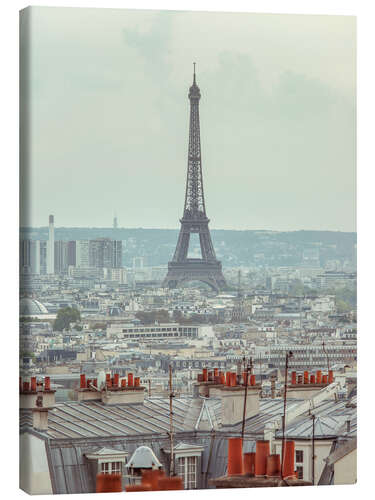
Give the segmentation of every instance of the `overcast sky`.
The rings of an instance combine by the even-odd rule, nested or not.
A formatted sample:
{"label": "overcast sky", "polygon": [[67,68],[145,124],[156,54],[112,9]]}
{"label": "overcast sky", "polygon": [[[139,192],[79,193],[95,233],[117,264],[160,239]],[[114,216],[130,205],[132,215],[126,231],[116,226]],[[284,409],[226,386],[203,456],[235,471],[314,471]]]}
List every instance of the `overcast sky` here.
{"label": "overcast sky", "polygon": [[48,225],[48,214],[55,214],[55,226],[110,226],[116,212],[120,227],[145,227],[178,228],[183,209],[185,189],[189,118],[188,89],[192,81],[192,61],[197,62],[197,82],[201,90],[200,112],[203,172],[207,213],[211,228],[289,230],[305,229],[355,231],[356,108],[356,23],[353,17],[327,16],[173,12],[34,7],[31,11],[31,33],[22,42],[30,47],[30,72],[23,71],[22,92],[29,81],[30,123],[30,177],[24,175],[31,201],[24,202],[27,215],[21,223],[34,226]]}

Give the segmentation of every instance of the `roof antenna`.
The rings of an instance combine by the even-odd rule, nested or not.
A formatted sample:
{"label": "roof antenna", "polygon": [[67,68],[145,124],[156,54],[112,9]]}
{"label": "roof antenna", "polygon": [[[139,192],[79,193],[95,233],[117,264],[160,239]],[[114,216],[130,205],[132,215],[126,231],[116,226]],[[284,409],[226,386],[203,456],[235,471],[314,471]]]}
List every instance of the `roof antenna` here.
{"label": "roof antenna", "polygon": [[170,363],[169,368],[169,406],[170,426],[170,430],[169,434],[170,440],[170,477],[175,476],[175,465],[174,455],[173,428],[173,398],[174,396],[172,382],[172,366]]}
{"label": "roof antenna", "polygon": [[193,62],[193,68],[194,66],[193,75],[193,82],[195,85],[196,81],[196,77],[195,68],[196,64],[197,63]]}

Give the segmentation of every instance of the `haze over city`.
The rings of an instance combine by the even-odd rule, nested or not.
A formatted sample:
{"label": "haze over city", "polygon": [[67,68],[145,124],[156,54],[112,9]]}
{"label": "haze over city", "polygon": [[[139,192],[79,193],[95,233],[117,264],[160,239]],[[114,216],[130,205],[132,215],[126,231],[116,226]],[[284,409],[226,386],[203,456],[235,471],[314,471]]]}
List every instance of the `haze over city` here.
{"label": "haze over city", "polygon": [[85,227],[109,227],[116,212],[120,227],[178,228],[185,192],[189,105],[187,95],[192,79],[192,62],[197,61],[197,79],[202,95],[200,106],[203,174],[207,212],[212,229],[262,229],[286,231],[299,229],[355,231],[355,17],[138,11],[103,9],[36,8],[31,10],[33,25],[30,35],[34,58],[30,71],[30,154],[29,175],[23,175],[21,197],[24,201],[21,225],[46,227],[48,214],[55,214],[57,226]]}

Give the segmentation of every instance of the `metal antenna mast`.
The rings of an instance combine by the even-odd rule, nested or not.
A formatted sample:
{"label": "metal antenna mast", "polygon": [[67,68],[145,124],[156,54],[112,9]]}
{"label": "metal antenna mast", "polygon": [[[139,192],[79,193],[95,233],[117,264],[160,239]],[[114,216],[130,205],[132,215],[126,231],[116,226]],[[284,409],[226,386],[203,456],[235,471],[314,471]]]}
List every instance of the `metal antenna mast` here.
{"label": "metal antenna mast", "polygon": [[283,477],[283,469],[285,457],[285,434],[286,416],[287,394],[288,374],[288,370],[289,358],[293,357],[293,353],[290,351],[286,354],[285,363],[285,371],[284,378],[285,376],[284,385],[284,398],[282,424],[282,443],[281,466],[281,471],[280,469],[281,480]]}
{"label": "metal antenna mast", "polygon": [[322,344],[322,347],[323,351],[326,356],[327,360],[327,368],[328,372],[330,370],[329,357],[327,352],[325,348],[325,342],[323,340]]}
{"label": "metal antenna mast", "polygon": [[174,453],[173,432],[173,396],[174,398],[172,383],[172,367],[173,366],[169,365],[169,389],[170,411],[170,454],[171,458],[170,467],[170,476],[174,476],[175,474]]}
{"label": "metal antenna mast", "polygon": [[248,381],[250,370],[250,364],[248,363],[246,367],[245,374],[246,372],[245,389],[244,399],[243,412],[242,426],[241,435],[242,440],[244,437],[245,426],[246,414],[247,397],[248,387]]}

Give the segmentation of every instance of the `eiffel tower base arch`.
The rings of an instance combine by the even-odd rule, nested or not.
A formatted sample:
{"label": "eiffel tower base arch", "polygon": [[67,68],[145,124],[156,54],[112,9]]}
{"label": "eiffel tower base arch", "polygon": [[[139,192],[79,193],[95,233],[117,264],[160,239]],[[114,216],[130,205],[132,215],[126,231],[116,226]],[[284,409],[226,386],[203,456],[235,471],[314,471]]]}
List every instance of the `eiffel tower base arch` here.
{"label": "eiffel tower base arch", "polygon": [[205,262],[200,259],[187,259],[183,262],[169,262],[167,275],[164,280],[162,286],[165,288],[179,288],[184,282],[193,281],[200,281],[208,285],[217,292],[226,288],[226,283],[222,271],[221,263],[219,261],[209,262]]}

